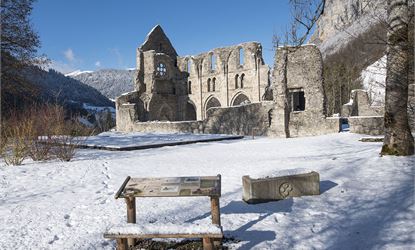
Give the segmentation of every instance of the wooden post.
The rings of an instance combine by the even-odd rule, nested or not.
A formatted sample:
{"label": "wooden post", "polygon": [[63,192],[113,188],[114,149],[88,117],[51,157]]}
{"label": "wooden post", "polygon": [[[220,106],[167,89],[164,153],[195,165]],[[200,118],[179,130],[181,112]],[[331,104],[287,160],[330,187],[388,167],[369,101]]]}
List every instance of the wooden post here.
{"label": "wooden post", "polygon": [[[126,197],[125,199],[127,206],[127,222],[130,223],[136,223],[136,206],[135,197]],[[127,241],[128,245],[130,248],[135,245],[135,239],[133,239],[129,238]]]}
{"label": "wooden post", "polygon": [[128,250],[127,242],[126,239],[116,239],[117,245],[116,249],[119,250]]}
{"label": "wooden post", "polygon": [[[219,197],[217,196],[212,196],[210,197],[211,201],[211,208],[212,224],[217,224],[215,225],[221,226],[220,214],[220,210]],[[221,239],[215,239],[214,241],[214,245],[215,249],[221,249],[221,245],[222,241]]]}
{"label": "wooden post", "polygon": [[210,196],[211,202],[211,208],[212,224],[217,224],[215,225],[221,226],[220,216],[220,212],[219,197],[213,196],[211,198]]}
{"label": "wooden post", "polygon": [[211,238],[203,238],[203,250],[211,250],[215,249],[213,248],[213,244],[211,243],[213,243]]}

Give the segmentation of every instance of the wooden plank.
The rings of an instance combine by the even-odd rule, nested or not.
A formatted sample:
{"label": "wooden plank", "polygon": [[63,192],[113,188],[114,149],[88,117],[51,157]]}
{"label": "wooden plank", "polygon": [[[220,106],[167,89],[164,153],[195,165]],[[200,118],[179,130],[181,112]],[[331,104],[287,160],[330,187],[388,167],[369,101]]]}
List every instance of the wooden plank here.
{"label": "wooden plank", "polygon": [[118,199],[123,191],[124,191],[124,189],[128,182],[131,178],[132,177],[128,176],[127,177],[119,189],[115,195],[115,199]]}
{"label": "wooden plank", "polygon": [[138,239],[155,238],[223,238],[223,233],[219,234],[206,233],[206,234],[202,233],[192,234],[173,234],[175,233],[169,234],[111,234],[105,233],[103,238],[112,238],[110,239],[125,238],[130,239],[134,238]]}

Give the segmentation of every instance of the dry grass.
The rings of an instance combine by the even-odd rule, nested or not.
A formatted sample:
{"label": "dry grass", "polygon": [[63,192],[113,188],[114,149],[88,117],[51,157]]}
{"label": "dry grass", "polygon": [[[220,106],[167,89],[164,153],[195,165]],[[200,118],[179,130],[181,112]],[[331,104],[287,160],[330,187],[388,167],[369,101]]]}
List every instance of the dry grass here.
{"label": "dry grass", "polygon": [[0,156],[3,157],[7,165],[18,165],[22,164],[23,160],[28,157],[35,161],[45,161],[53,158],[57,158],[63,161],[69,161],[74,157],[76,150],[76,146],[83,141],[77,138],[80,136],[90,135],[93,131],[86,128],[76,121],[75,116],[67,117],[62,106],[48,104],[39,106],[35,105],[24,112],[11,114],[8,119],[2,122],[0,152]]}

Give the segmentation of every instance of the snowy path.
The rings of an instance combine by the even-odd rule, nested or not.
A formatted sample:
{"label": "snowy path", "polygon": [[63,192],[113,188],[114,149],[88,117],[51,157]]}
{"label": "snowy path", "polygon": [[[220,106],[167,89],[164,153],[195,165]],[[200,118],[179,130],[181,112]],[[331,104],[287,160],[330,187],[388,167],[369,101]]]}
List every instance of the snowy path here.
{"label": "snowy path", "polygon": [[[113,249],[114,242],[103,239],[102,234],[109,226],[126,220],[125,202],[113,198],[114,193],[127,176],[181,176],[222,174],[221,220],[226,235],[241,241],[228,244],[231,249],[369,249],[388,249],[392,248],[409,249],[414,246],[415,222],[414,191],[415,157],[379,157],[381,143],[362,143],[357,140],[362,136],[346,133],[306,138],[284,139],[265,138],[250,140],[216,142],[125,152],[114,152],[94,150],[79,150],[74,161],[66,163],[59,162],[37,163],[26,161],[24,166],[6,167],[0,159],[0,249]],[[322,195],[303,197],[255,205],[246,204],[241,200],[242,192],[242,175],[264,175],[279,169],[301,168],[314,169],[320,173]],[[209,221],[209,200],[205,197],[193,198],[146,198],[137,200],[137,221],[154,222],[198,222]]]}

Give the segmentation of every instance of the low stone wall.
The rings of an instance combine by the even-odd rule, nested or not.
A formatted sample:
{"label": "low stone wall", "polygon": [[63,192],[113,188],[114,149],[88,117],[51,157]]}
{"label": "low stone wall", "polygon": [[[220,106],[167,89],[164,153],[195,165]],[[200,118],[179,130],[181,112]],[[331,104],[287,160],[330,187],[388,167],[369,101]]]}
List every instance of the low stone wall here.
{"label": "low stone wall", "polygon": [[[263,102],[261,103],[254,103],[246,105],[237,106],[222,108],[212,108],[208,110],[206,119],[202,121],[184,121],[170,122],[166,121],[134,122],[132,117],[125,115],[126,119],[122,122],[122,126],[118,125],[117,130],[125,132],[130,132],[137,131],[142,132],[189,133],[222,134],[247,135],[252,135],[252,131],[256,135],[267,135],[270,124],[269,113],[272,108],[272,102]],[[129,111],[126,107],[125,112]]]}
{"label": "low stone wall", "polygon": [[160,121],[152,121],[150,122],[136,122],[132,124],[131,129],[123,132],[147,132],[154,133],[158,132],[167,133],[204,133],[204,126],[203,121],[180,121],[176,122]]}
{"label": "low stone wall", "polygon": [[314,136],[333,133],[337,133],[341,131],[341,119],[338,117],[330,117],[326,118],[322,117],[310,117],[304,112],[292,112],[290,115],[289,125],[290,137]]}
{"label": "low stone wall", "polygon": [[204,121],[205,125],[205,133],[222,134],[249,135],[253,133],[256,135],[267,135],[270,124],[270,112],[272,108],[272,102],[263,102],[259,103],[254,103],[246,105],[236,106],[224,108],[212,108],[208,110],[206,120]]}
{"label": "low stone wall", "polygon": [[354,117],[349,117],[348,120],[350,128],[350,132],[355,133],[361,134],[376,135],[383,135],[384,131],[384,117],[382,116],[358,116]]}

